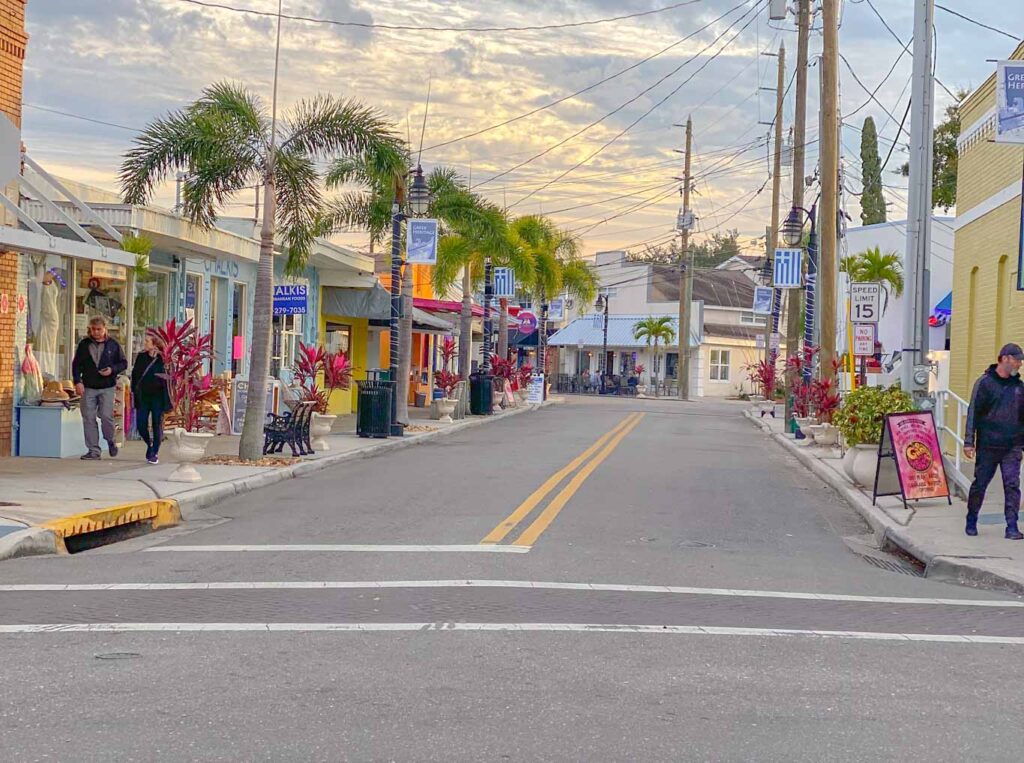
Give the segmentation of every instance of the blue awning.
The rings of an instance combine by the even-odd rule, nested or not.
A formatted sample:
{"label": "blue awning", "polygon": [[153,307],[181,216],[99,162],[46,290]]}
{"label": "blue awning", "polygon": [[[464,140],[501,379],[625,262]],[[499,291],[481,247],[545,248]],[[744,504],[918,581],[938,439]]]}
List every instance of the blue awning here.
{"label": "blue awning", "polygon": [[940,315],[950,316],[952,311],[952,292],[950,292],[938,303],[936,305],[933,312]]}

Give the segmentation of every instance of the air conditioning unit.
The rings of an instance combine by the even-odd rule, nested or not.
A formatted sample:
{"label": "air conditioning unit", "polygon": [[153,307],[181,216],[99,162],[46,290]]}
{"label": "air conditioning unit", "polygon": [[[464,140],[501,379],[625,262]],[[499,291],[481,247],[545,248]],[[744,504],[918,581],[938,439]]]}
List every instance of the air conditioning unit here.
{"label": "air conditioning unit", "polygon": [[769,5],[769,18],[772,20],[785,20],[787,11],[786,4],[786,0],[770,0]]}

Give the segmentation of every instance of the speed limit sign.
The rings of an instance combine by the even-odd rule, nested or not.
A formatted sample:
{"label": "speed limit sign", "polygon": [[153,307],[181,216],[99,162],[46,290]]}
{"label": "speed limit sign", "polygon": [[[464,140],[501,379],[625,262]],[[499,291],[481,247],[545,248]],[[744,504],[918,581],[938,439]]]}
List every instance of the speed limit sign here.
{"label": "speed limit sign", "polygon": [[876,323],[880,320],[882,309],[882,291],[881,284],[873,282],[855,283],[850,284],[851,312],[851,318],[854,323]]}

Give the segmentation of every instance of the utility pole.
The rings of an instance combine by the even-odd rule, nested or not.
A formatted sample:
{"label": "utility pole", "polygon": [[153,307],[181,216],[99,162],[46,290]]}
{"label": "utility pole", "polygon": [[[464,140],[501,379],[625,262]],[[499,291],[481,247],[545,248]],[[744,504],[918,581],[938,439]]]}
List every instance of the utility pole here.
{"label": "utility pole", "polygon": [[838,0],[823,0],[823,50],[821,76],[823,81],[821,110],[824,129],[820,136],[821,197],[819,232],[820,240],[820,260],[818,272],[818,290],[820,294],[820,344],[819,367],[822,378],[833,379],[833,362],[835,351],[837,318],[836,301],[838,194]]}
{"label": "utility pole", "polygon": [[[808,65],[808,49],[810,29],[810,0],[799,0],[798,15],[798,44],[796,68],[796,97],[794,123],[792,210],[802,209],[804,204],[804,183]],[[802,289],[790,289],[787,293],[787,317],[786,344],[789,355],[796,356],[800,338],[800,321],[802,310],[801,299]],[[792,381],[787,374],[785,381],[786,386],[785,421],[790,421],[792,414]],[[805,362],[810,362],[810,356],[805,354]]]}
{"label": "utility pole", "polygon": [[683,199],[682,219],[678,221],[681,247],[680,260],[679,335],[678,392],[680,400],[690,400],[690,351],[689,340],[691,333],[691,309],[693,286],[693,256],[689,248],[689,232],[692,222],[689,203],[691,179],[692,118],[688,117],[686,125],[685,152],[682,195]]}
{"label": "utility pole", "polygon": [[934,0],[915,0],[910,140],[908,212],[904,276],[907,289],[906,310],[904,317],[900,375],[902,388],[911,393],[923,386],[914,381],[914,367],[925,363],[928,335],[926,306],[929,284],[928,260],[930,252],[932,201],[934,87],[932,71],[932,44],[934,16]]}
{"label": "utility pole", "polygon": [[[785,49],[784,44],[779,47],[776,95],[776,110],[774,122],[775,136],[773,165],[772,202],[771,220],[767,243],[770,255],[773,261],[778,242],[778,235],[780,224],[781,165],[783,131],[783,113],[785,80]],[[783,294],[781,289],[774,289],[772,317],[769,335],[766,342],[768,350],[769,363],[773,363],[777,357],[777,351],[771,349],[771,335],[779,333],[779,328]]]}

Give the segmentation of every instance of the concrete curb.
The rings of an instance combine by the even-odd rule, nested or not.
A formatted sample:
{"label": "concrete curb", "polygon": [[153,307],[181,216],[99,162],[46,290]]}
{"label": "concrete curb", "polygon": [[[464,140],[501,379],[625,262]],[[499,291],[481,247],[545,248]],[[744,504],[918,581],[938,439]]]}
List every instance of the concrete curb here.
{"label": "concrete curb", "polygon": [[539,405],[526,406],[490,416],[467,419],[446,428],[403,439],[387,439],[367,448],[326,457],[312,461],[307,461],[229,482],[199,488],[174,495],[181,510],[183,520],[187,521],[193,511],[206,508],[226,498],[247,493],[286,480],[308,475],[351,460],[373,457],[383,453],[410,447],[492,422],[552,405],[553,401],[549,400]]}
{"label": "concrete curb", "polygon": [[1024,594],[1024,576],[996,568],[981,559],[976,560],[943,554],[934,548],[923,545],[913,537],[908,529],[891,518],[848,481],[780,433],[773,432],[770,426],[762,422],[748,411],[744,411],[744,416],[762,430],[810,471],[840,495],[870,526],[880,548],[895,547],[924,564],[926,577],[985,589]]}
{"label": "concrete curb", "polygon": [[0,538],[0,561],[28,556],[56,554],[60,552],[61,545],[54,531],[41,527],[29,527],[23,530],[16,531]]}

